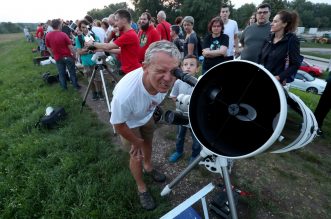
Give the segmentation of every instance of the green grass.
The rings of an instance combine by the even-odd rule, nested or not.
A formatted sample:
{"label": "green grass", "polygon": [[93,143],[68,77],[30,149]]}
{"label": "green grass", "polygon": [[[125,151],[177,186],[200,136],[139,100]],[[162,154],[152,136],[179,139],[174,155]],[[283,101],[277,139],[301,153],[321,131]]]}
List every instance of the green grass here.
{"label": "green grass", "polygon": [[301,52],[301,54],[306,55],[313,56],[321,58],[330,59],[331,57],[331,55],[330,54],[326,54],[315,52]]}
{"label": "green grass", "polygon": [[[0,43],[0,201],[0,218],[126,218],[158,218],[171,209],[171,201],[159,196],[160,188],[146,179],[159,207],[153,211],[147,212],[141,209],[136,192],[136,186],[128,168],[128,155],[122,152],[111,142],[112,134],[109,126],[100,122],[95,114],[85,106],[83,113],[79,113],[82,97],[69,86],[69,92],[62,92],[58,84],[51,86],[45,84],[41,78],[42,71],[56,72],[55,66],[33,66],[32,59],[36,54],[31,53],[32,45],[25,42],[23,38],[13,43]],[[303,149],[283,154],[264,153],[255,157],[236,161],[231,177],[232,184],[241,189],[250,192],[253,196],[241,197],[239,207],[243,205],[247,206],[247,218],[331,218],[330,203],[331,191],[330,178],[331,166],[330,153],[331,135],[324,138],[317,138]],[[55,130],[36,129],[34,125],[43,114],[47,106],[63,106],[69,115]],[[292,92],[300,97],[310,109],[314,110],[319,100],[320,96],[292,89]],[[190,174],[186,178],[193,183],[199,183],[212,174],[203,169]],[[331,114],[329,113],[324,124],[325,133],[331,133]],[[173,135],[167,133],[165,137],[173,140]]]}
{"label": "green grass", "polygon": [[[47,70],[56,73],[55,66],[34,66],[32,60],[35,55],[31,51],[33,45],[26,42],[22,39],[11,43],[0,43],[0,139],[0,218],[158,218],[170,209],[169,201],[160,198],[158,189],[152,185],[151,189],[160,207],[150,213],[141,209],[136,192],[136,186],[128,168],[128,155],[118,150],[117,146],[111,143],[111,132],[110,127],[99,122],[96,115],[86,108],[79,114],[82,98],[70,85],[68,92],[61,91],[59,84],[51,86],[44,83],[41,78],[41,73]],[[47,106],[63,106],[68,114],[67,118],[61,123],[57,129],[50,130],[34,128],[35,124],[44,113]]]}
{"label": "green grass", "polygon": [[311,42],[301,42],[300,45],[300,47],[307,48],[331,48],[331,44],[323,44]]}

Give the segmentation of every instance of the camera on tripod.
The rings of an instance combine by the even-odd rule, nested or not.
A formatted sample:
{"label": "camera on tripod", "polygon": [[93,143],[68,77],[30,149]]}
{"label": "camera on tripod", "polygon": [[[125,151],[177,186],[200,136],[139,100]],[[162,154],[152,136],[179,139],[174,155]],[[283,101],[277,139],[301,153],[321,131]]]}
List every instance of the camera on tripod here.
{"label": "camera on tripod", "polygon": [[106,57],[104,52],[95,52],[91,59],[93,62],[96,62],[96,64],[103,64],[103,61],[105,58]]}

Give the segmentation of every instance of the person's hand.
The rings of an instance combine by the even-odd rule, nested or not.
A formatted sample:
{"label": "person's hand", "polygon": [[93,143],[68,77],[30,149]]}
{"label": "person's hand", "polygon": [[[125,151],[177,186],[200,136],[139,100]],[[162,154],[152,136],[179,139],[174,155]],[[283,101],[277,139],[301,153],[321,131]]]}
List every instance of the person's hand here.
{"label": "person's hand", "polygon": [[129,153],[131,154],[129,155],[136,159],[138,160],[142,160],[143,158],[143,154],[141,149],[144,141],[143,139],[138,139],[140,140],[132,144],[131,148]]}
{"label": "person's hand", "polygon": [[235,57],[238,57],[240,54],[240,49],[239,48],[235,48]]}
{"label": "person's hand", "polygon": [[284,86],[286,85],[286,80],[283,80],[281,83],[280,78],[278,75],[274,77]]}
{"label": "person's hand", "polygon": [[209,53],[210,49],[208,48],[206,48],[202,50],[202,54],[203,56],[208,58],[209,57]]}
{"label": "person's hand", "polygon": [[85,46],[88,47],[93,46],[94,42],[93,40],[89,40],[89,41],[84,43]]}

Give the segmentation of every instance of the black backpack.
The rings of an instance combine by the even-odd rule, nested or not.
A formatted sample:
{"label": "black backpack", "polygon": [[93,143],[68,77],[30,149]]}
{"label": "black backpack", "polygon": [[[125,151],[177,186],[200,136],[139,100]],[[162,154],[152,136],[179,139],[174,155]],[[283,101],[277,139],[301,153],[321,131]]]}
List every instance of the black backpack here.
{"label": "black backpack", "polygon": [[57,75],[51,75],[50,72],[45,72],[47,73],[43,73],[42,76],[43,80],[48,84],[52,84],[57,82],[59,81],[59,77],[58,73]]}
{"label": "black backpack", "polygon": [[67,113],[65,111],[63,107],[57,107],[59,108],[55,108],[53,112],[50,115],[46,116],[47,115],[42,116],[36,124],[35,127],[41,127],[49,129],[54,128],[58,125],[58,122],[62,120],[66,117]]}

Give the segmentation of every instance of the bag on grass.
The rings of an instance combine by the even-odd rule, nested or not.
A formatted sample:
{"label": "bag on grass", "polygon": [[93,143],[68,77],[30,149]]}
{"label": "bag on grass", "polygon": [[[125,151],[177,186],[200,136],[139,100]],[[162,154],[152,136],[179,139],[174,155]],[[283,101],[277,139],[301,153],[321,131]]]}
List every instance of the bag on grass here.
{"label": "bag on grass", "polygon": [[40,119],[35,126],[36,127],[42,127],[50,129],[55,127],[57,126],[59,121],[63,120],[66,116],[66,113],[63,107],[54,108],[54,109],[51,107],[47,107],[46,112],[46,114],[40,118]]}
{"label": "bag on grass", "polygon": [[51,75],[50,72],[45,72],[47,73],[43,73],[42,76],[43,79],[46,83],[51,84],[55,83],[59,81],[59,77],[57,73],[57,75]]}

